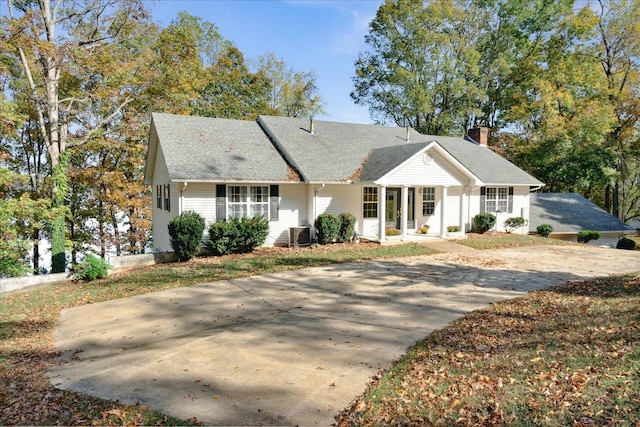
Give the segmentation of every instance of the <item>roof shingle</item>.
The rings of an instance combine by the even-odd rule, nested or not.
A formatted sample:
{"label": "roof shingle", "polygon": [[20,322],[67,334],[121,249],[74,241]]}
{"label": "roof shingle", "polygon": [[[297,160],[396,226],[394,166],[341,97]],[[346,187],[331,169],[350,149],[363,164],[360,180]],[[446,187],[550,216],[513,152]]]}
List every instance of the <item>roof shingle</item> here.
{"label": "roof shingle", "polygon": [[261,181],[281,181],[290,180],[289,167],[255,121],[247,121],[153,113],[152,118],[165,159],[170,179]]}

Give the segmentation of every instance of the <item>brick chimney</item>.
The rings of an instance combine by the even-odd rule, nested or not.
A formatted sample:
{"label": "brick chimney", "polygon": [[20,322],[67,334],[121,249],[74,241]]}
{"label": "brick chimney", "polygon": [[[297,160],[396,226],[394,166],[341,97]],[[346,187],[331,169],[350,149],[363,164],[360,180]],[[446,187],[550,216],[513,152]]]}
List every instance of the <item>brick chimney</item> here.
{"label": "brick chimney", "polygon": [[479,145],[483,146],[487,146],[488,142],[489,128],[475,125],[468,130],[468,136],[478,143]]}

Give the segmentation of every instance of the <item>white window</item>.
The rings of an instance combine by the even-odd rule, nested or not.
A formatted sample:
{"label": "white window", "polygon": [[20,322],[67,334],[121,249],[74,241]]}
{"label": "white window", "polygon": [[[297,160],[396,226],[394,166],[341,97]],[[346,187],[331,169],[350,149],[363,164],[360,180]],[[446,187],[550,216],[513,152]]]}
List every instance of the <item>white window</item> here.
{"label": "white window", "polygon": [[509,187],[486,187],[485,211],[490,213],[495,212],[508,212],[509,208]]}
{"label": "white window", "polygon": [[378,187],[364,187],[363,196],[363,218],[378,218]]}
{"label": "white window", "polygon": [[422,208],[423,216],[430,216],[434,215],[435,209],[435,187],[424,187],[422,190]]}
{"label": "white window", "polygon": [[228,186],[227,198],[228,208],[228,217],[251,217],[262,216],[269,219],[269,186]]}
{"label": "white window", "polygon": [[262,216],[268,219],[269,199],[269,186],[250,186],[250,212],[249,216],[252,217]]}

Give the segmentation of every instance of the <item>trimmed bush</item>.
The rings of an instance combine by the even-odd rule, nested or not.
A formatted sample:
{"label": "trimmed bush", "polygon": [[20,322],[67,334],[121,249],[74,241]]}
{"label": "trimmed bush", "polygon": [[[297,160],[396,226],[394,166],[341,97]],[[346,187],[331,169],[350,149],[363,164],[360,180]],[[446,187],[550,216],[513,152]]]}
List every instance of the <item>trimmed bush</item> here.
{"label": "trimmed bush", "polygon": [[242,232],[239,245],[240,253],[248,253],[253,251],[257,247],[261,246],[266,240],[269,230],[269,220],[262,216],[257,217],[249,218],[242,218],[240,222],[240,228]]}
{"label": "trimmed bush", "polygon": [[496,216],[490,213],[486,212],[482,212],[473,217],[473,230],[478,233],[482,234],[491,229],[495,226]]}
{"label": "trimmed bush", "polygon": [[241,218],[232,217],[225,221],[218,221],[211,224],[208,231],[210,238],[207,245],[211,252],[216,255],[225,255],[233,253],[248,253],[264,243],[268,235],[269,227],[268,220],[262,216],[250,218],[245,217]]}
{"label": "trimmed bush", "polygon": [[522,217],[512,217],[506,219],[503,224],[508,234],[509,233],[510,233],[516,229],[517,229],[524,226],[526,222],[524,218]]}
{"label": "trimmed bush", "polygon": [[87,281],[91,281],[107,277],[108,271],[111,267],[106,260],[105,260],[90,253],[86,256],[85,260],[78,264],[75,269],[77,279]]}
{"label": "trimmed bush", "polygon": [[339,216],[340,226],[338,236],[338,242],[349,242],[354,235],[355,225],[356,219],[354,215],[350,213],[341,213]]}
{"label": "trimmed bush", "polygon": [[553,227],[549,224],[542,224],[538,226],[537,225],[536,231],[539,235],[546,238],[547,237],[553,232]]}
{"label": "trimmed bush", "polygon": [[340,229],[340,220],[338,216],[328,213],[324,213],[320,215],[319,214],[314,223],[316,230],[316,236],[318,244],[326,244],[334,242],[338,237]]}
{"label": "trimmed bush", "polygon": [[451,233],[459,232],[460,230],[460,226],[456,225],[449,225],[451,226],[447,226],[447,231]]}
{"label": "trimmed bush", "polygon": [[195,256],[200,246],[205,226],[205,221],[199,214],[193,211],[187,211],[172,219],[168,226],[171,246],[177,256],[179,261],[187,261]]}
{"label": "trimmed bush", "polygon": [[636,242],[635,241],[631,239],[626,237],[621,237],[623,238],[619,239],[616,245],[616,248],[619,249],[631,250],[635,250],[636,246]]}
{"label": "trimmed bush", "polygon": [[585,243],[585,244],[592,240],[596,240],[600,239],[601,235],[598,231],[592,230],[584,230],[577,233],[577,241],[581,243]]}

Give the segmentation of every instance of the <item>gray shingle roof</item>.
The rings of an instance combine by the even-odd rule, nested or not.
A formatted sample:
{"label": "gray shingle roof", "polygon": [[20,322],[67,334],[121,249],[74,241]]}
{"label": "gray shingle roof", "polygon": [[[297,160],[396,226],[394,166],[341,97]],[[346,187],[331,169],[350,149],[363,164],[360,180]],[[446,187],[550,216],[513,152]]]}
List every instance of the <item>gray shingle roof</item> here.
{"label": "gray shingle roof", "polygon": [[438,142],[441,146],[462,164],[471,172],[486,184],[519,185],[541,186],[545,185],[540,181],[515,165],[494,152],[490,149],[468,140],[464,138],[460,138],[436,136],[426,136]]}
{"label": "gray shingle roof", "polygon": [[170,179],[225,180],[254,181],[282,181],[288,179],[288,166],[256,122],[169,114],[153,113],[152,120],[158,136],[159,143],[163,151],[169,172]]}
{"label": "gray shingle roof", "polygon": [[554,233],[576,233],[583,230],[594,230],[602,232],[612,232],[633,231],[633,228],[625,224],[616,217],[610,214],[579,194],[571,193],[531,193],[529,221],[531,230],[542,224],[552,225]]}
{"label": "gray shingle roof", "polygon": [[381,177],[434,141],[444,148],[448,153],[486,184],[505,184],[538,186],[544,184],[487,148],[463,138],[423,135],[410,128],[408,142],[406,128],[320,121],[314,121],[314,133],[309,132],[310,124],[309,119],[266,116],[260,116],[258,121],[279,146],[286,157],[300,171],[307,181],[318,182],[345,181],[362,169],[360,179],[373,181]]}
{"label": "gray shingle roof", "polygon": [[[291,175],[288,164],[296,168],[306,182],[342,182],[356,177],[365,182],[376,181],[433,142],[438,144],[486,185],[499,184],[539,186],[541,182],[490,150],[463,138],[423,135],[414,130],[396,127],[319,121],[314,121],[314,133],[309,132],[310,124],[309,119],[268,116],[260,116],[258,122],[154,113],[151,118],[172,180],[206,180],[279,181],[289,180]],[[150,137],[150,150],[155,141]],[[148,166],[153,166],[153,160],[148,160]]]}

